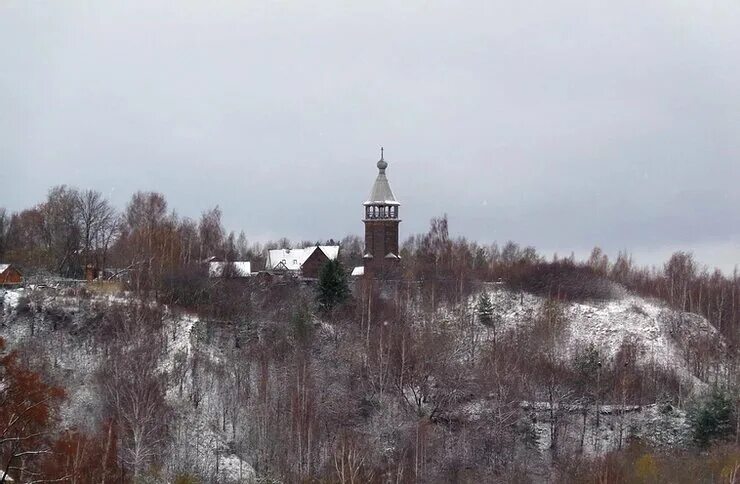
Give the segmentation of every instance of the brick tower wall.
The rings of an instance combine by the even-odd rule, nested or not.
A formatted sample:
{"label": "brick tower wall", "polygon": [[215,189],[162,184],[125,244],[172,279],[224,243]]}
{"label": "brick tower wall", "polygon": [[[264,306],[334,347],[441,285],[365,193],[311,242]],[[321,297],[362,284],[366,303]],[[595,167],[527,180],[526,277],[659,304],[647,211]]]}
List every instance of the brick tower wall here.
{"label": "brick tower wall", "polygon": [[365,221],[365,251],[374,257],[364,259],[365,273],[368,274],[379,275],[397,267],[399,263],[399,259],[386,259],[385,257],[389,252],[399,256],[399,221],[387,220],[382,221]]}

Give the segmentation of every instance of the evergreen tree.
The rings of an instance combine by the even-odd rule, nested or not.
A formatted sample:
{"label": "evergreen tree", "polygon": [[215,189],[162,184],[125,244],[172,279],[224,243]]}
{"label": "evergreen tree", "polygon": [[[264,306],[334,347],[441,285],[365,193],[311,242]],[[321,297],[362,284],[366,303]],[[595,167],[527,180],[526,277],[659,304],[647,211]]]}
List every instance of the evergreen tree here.
{"label": "evergreen tree", "polygon": [[310,340],[313,333],[313,320],[312,315],[307,305],[301,304],[296,310],[292,316],[291,323],[293,334],[297,341],[302,345],[306,345]]}
{"label": "evergreen tree", "polygon": [[490,298],[486,292],[482,292],[479,297],[476,306],[476,312],[478,319],[480,323],[486,326],[493,327],[494,325],[494,319],[493,314],[494,310],[493,305]]}
{"label": "evergreen tree", "polygon": [[733,420],[733,402],[730,396],[716,387],[710,395],[696,405],[689,414],[689,418],[693,428],[694,440],[701,446],[707,446],[712,440],[725,438],[731,435],[734,431]]}
{"label": "evergreen tree", "polygon": [[331,260],[324,264],[321,269],[319,274],[318,295],[318,301],[321,308],[327,311],[329,311],[346,300],[350,292],[346,273],[341,262],[338,260]]}

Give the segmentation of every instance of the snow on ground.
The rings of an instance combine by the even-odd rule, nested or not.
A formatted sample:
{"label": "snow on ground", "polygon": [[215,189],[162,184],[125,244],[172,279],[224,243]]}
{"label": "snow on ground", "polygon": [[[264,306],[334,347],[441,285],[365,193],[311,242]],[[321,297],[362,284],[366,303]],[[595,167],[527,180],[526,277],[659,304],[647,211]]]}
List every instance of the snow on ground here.
{"label": "snow on ground", "polygon": [[166,332],[168,336],[168,343],[167,354],[160,366],[161,371],[168,373],[172,373],[175,365],[175,357],[181,353],[188,357],[192,355],[192,344],[191,335],[193,327],[199,320],[197,316],[189,314],[182,315],[168,315],[166,323]]}
{"label": "snow on ground", "polygon": [[244,483],[242,482],[253,482],[256,478],[256,472],[251,466],[235,455],[234,454],[220,457],[218,481],[222,482],[227,481]]}
{"label": "snow on ground", "polygon": [[[565,344],[568,358],[578,349],[592,344],[605,358],[613,358],[626,341],[639,347],[641,363],[658,365],[676,370],[681,377],[691,379],[695,384],[699,382],[691,373],[678,341],[680,334],[713,339],[722,346],[721,337],[715,328],[703,317],[674,310],[659,302],[626,293],[614,300],[573,303],[563,303],[563,312],[569,326]],[[504,288],[496,288],[488,292],[494,307],[494,314],[500,318],[500,330],[510,330],[525,324],[537,315],[545,299],[532,294],[514,292]],[[472,309],[478,298],[472,298],[470,303]]]}
{"label": "snow on ground", "polygon": [[[90,417],[100,411],[101,403],[95,391],[94,378],[102,356],[98,348],[90,346],[91,342],[77,332],[87,324],[91,315],[103,308],[121,304],[128,305],[138,301],[133,296],[90,291],[81,293],[73,289],[45,286],[29,287],[0,291],[0,334],[12,348],[31,344],[40,349],[39,354],[46,355],[55,375],[64,379],[66,398],[60,410],[62,426],[84,428],[96,420]],[[166,396],[169,403],[178,410],[177,425],[181,428],[182,440],[178,440],[179,449],[189,452],[195,447],[197,451],[186,459],[192,461],[200,459],[202,468],[215,473],[218,461],[218,482],[253,482],[256,473],[249,463],[231,452],[227,433],[222,432],[213,422],[214,415],[207,408],[206,399],[216,397],[208,394],[197,410],[187,400],[188,390],[181,395],[177,383],[168,385]],[[159,363],[159,371],[171,374],[182,371],[194,352],[216,364],[223,356],[219,350],[197,339],[198,316],[177,312],[164,306],[165,325],[163,330],[167,340],[166,351]],[[65,321],[58,330],[54,329],[53,320]],[[20,302],[23,297],[29,304],[21,309]]]}
{"label": "snow on ground", "polygon": [[22,288],[17,289],[0,290],[0,295],[3,295],[0,299],[2,302],[3,310],[7,313],[13,310],[17,307],[20,297],[24,294],[25,290]]}

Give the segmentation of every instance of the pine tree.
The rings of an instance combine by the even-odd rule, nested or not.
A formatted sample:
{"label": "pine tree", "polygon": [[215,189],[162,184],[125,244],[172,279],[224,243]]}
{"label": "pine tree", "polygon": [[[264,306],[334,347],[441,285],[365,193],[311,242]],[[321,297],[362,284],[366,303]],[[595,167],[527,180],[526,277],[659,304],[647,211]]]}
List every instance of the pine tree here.
{"label": "pine tree", "polygon": [[347,275],[339,259],[329,261],[323,265],[319,273],[318,296],[318,301],[321,308],[326,311],[329,311],[346,300],[350,293],[348,284]]}
{"label": "pine tree", "polygon": [[478,319],[480,323],[486,326],[493,327],[494,325],[494,319],[493,314],[494,310],[493,305],[490,298],[486,292],[482,292],[479,297],[476,306],[476,312]]}
{"label": "pine tree", "polygon": [[725,438],[733,434],[734,429],[733,422],[734,418],[733,413],[733,403],[730,395],[716,387],[710,394],[697,404],[689,413],[689,419],[693,427],[694,439],[699,446],[706,447],[712,440]]}

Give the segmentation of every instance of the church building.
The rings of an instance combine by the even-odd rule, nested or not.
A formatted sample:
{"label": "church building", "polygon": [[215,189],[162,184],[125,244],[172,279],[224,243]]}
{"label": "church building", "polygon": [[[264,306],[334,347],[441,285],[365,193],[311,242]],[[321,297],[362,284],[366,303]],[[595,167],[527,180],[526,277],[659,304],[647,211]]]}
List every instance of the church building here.
{"label": "church building", "polygon": [[397,278],[400,274],[399,235],[399,225],[401,221],[399,217],[400,203],[396,200],[386,175],[388,164],[384,159],[383,148],[381,148],[381,156],[377,164],[379,172],[373,186],[368,200],[364,202],[365,248],[363,258],[364,276],[374,278]]}

